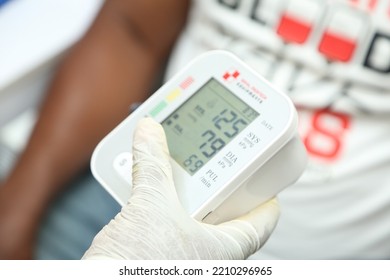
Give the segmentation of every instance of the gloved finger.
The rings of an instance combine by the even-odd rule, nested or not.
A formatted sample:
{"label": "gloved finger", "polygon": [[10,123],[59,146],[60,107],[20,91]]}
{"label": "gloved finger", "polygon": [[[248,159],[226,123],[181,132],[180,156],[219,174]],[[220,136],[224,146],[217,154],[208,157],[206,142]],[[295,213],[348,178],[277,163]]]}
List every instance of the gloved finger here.
{"label": "gloved finger", "polygon": [[139,192],[147,192],[158,193],[166,195],[173,193],[176,197],[176,193],[173,182],[171,166],[169,160],[170,159],[168,147],[166,140],[165,133],[161,125],[151,118],[143,118],[138,123],[134,133],[133,146],[133,195]]}
{"label": "gloved finger", "polygon": [[239,245],[245,258],[254,253],[262,247],[268,239],[276,226],[280,213],[279,204],[276,198],[274,198],[259,206],[246,214],[231,221],[220,224],[218,228],[225,233],[231,236]]}

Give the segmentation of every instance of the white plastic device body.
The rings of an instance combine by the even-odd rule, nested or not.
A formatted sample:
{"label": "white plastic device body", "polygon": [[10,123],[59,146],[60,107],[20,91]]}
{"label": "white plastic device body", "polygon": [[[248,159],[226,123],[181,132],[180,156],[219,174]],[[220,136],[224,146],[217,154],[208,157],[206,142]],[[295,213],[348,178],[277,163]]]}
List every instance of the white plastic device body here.
{"label": "white plastic device body", "polygon": [[195,219],[209,223],[219,223],[243,214],[271,198],[298,179],[306,166],[306,152],[297,132],[297,113],[290,99],[276,89],[268,82],[234,55],[225,51],[210,51],[198,57],[166,83],[104,138],[95,149],[91,161],[91,169],[94,176],[100,183],[121,205],[125,204],[131,195],[132,175],[132,144],[133,132],[138,120],[148,115],[163,125],[171,155],[171,162],[175,184],[179,198],[187,212]]}

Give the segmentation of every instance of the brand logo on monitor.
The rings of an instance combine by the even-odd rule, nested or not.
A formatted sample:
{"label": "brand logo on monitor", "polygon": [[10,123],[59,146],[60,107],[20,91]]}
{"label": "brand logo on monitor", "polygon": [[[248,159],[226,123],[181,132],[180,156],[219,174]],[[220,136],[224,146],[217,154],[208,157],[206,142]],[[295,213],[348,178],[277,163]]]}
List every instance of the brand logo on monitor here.
{"label": "brand logo on monitor", "polygon": [[234,71],[228,71],[223,74],[223,79],[226,81],[233,81],[237,79],[238,78],[240,74],[237,70],[232,70]]}

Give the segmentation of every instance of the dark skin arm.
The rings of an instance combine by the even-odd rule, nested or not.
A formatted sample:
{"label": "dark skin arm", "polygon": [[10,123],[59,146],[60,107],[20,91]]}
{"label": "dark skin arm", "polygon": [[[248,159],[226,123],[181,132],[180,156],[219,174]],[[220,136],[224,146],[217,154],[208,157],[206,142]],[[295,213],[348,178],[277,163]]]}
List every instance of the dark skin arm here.
{"label": "dark skin arm", "polygon": [[39,119],[26,148],[11,174],[0,187],[0,259],[28,259],[33,257],[34,244],[40,221],[46,210],[49,203],[77,173],[88,165],[92,151],[103,136],[128,115],[130,103],[144,101],[151,92],[152,86],[176,39],[185,23],[189,3],[182,0],[166,0],[162,1],[144,0],[111,0],[106,2],[94,23],[86,34],[70,51],[59,68],[47,92],[47,97],[42,105]]}

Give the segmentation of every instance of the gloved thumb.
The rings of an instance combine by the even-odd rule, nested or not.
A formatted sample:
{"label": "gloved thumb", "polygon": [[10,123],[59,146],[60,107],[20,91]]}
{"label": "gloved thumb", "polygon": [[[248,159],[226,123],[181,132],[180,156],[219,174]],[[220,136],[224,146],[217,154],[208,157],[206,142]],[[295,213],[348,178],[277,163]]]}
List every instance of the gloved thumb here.
{"label": "gloved thumb", "polygon": [[159,193],[166,197],[169,196],[174,196],[174,199],[177,199],[176,192],[173,181],[169,152],[164,130],[163,130],[162,126],[151,118],[143,118],[138,123],[134,132],[133,147],[133,169],[132,173],[133,179],[133,196],[141,193],[149,192]]}

